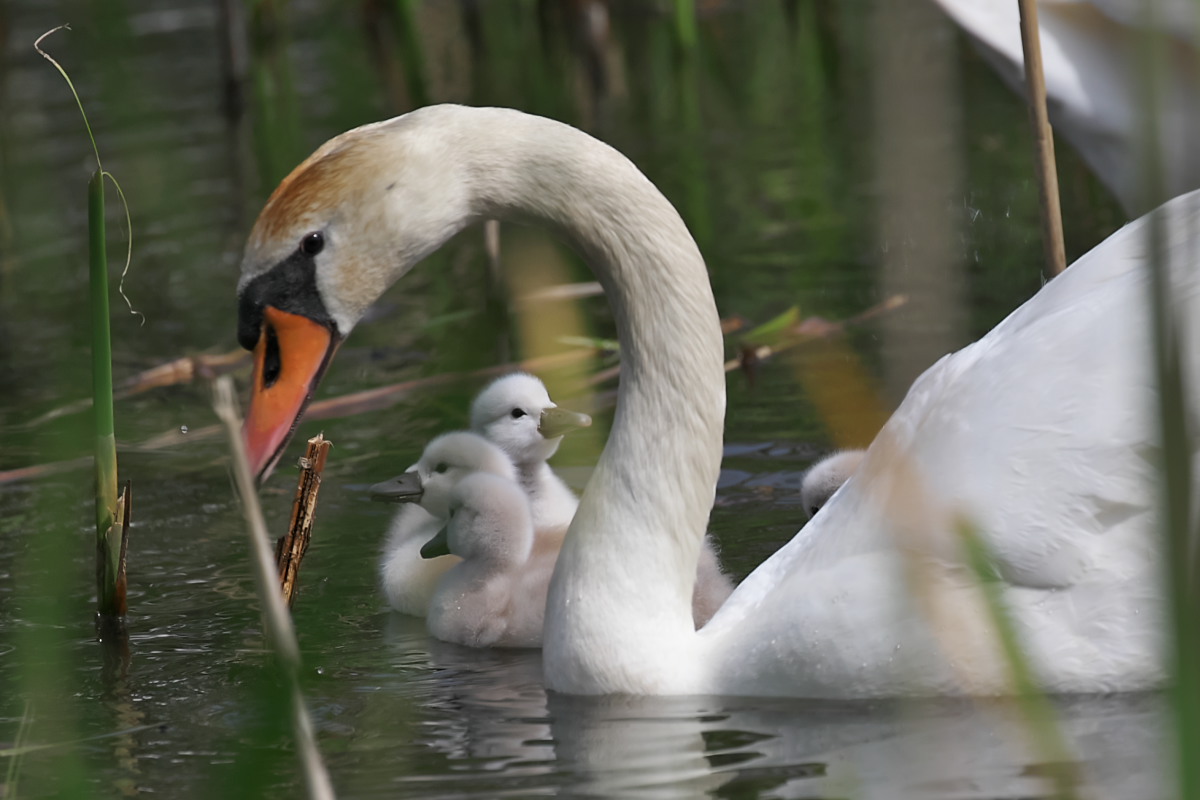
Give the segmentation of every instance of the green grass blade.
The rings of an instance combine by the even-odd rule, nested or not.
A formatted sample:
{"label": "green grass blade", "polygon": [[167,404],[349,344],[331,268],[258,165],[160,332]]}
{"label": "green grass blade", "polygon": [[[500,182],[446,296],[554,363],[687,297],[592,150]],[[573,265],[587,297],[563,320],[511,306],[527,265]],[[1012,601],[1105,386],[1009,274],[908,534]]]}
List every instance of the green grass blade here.
{"label": "green grass blade", "polygon": [[798,306],[792,306],[772,319],[755,327],[742,336],[742,343],[749,346],[777,345],[789,330],[800,322],[800,310]]}
{"label": "green grass blade", "polygon": [[1171,290],[1167,261],[1166,233],[1161,215],[1153,211],[1148,228],[1151,280],[1151,306],[1154,331],[1154,357],[1158,390],[1158,413],[1162,458],[1160,530],[1163,537],[1168,600],[1173,682],[1173,704],[1180,796],[1189,800],[1200,798],[1200,763],[1194,755],[1200,751],[1200,631],[1196,628],[1200,615],[1200,594],[1197,590],[1195,564],[1196,555],[1191,532],[1191,502],[1192,469],[1190,447],[1192,441],[1187,420],[1188,408],[1180,347],[1180,334],[1170,300]]}
{"label": "green grass blade", "polygon": [[1072,766],[1074,759],[1058,725],[1054,708],[1038,686],[1014,625],[1008,613],[986,544],[970,521],[959,520],[958,532],[964,545],[968,563],[974,573],[984,597],[985,604],[1007,664],[1020,711],[1024,717],[1035,749],[1050,768],[1048,774],[1054,786],[1054,796],[1063,800],[1076,797],[1075,785],[1076,775]]}
{"label": "green grass blade", "polygon": [[[1191,800],[1200,799],[1200,696],[1200,589],[1196,561],[1198,557],[1192,533],[1192,474],[1191,447],[1194,433],[1188,423],[1189,409],[1181,349],[1181,332],[1173,304],[1169,265],[1168,233],[1162,213],[1153,210],[1148,219],[1146,248],[1150,282],[1150,303],[1161,457],[1160,521],[1168,605],[1169,654],[1172,677],[1172,702],[1179,797]],[[1140,38],[1142,122],[1140,171],[1145,204],[1152,208],[1167,199],[1164,163],[1157,122],[1166,99],[1163,95],[1171,46],[1155,22],[1155,3],[1144,8],[1147,24]]]}

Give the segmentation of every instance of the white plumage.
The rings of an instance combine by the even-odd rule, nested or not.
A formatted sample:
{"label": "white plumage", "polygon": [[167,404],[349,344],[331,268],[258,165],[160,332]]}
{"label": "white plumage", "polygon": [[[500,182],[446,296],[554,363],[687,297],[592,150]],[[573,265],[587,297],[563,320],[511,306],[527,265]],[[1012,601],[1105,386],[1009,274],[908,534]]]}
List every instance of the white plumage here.
{"label": "white plumage", "polygon": [[[578,427],[587,424],[573,417],[584,416],[560,409],[553,402],[541,380],[527,373],[514,373],[495,380],[476,397],[471,408],[471,428],[502,449],[517,467],[519,481],[528,495],[539,547],[559,549],[578,505],[578,498],[546,463],[561,443],[561,435],[546,438],[546,429],[556,432],[566,426]],[[695,627],[703,627],[733,590],[732,581],[722,570],[714,541],[706,535],[697,566],[697,577],[692,600],[692,611]]]}
{"label": "white plumage", "polygon": [[527,499],[503,453],[481,437],[464,431],[436,437],[426,448],[414,469],[423,490],[419,505],[439,521],[447,550],[459,560],[439,577],[429,602],[426,618],[428,630],[439,639],[474,647],[533,647],[540,646],[547,584],[554,566],[554,554],[534,550],[534,531]]}
{"label": "white plumage", "polygon": [[[315,258],[320,299],[344,334],[383,290],[465,224],[483,217],[538,219],[571,239],[595,270],[613,308],[622,346],[622,376],[613,428],[568,532],[548,592],[544,647],[546,685],[563,692],[662,694],[704,693],[844,697],[1010,691],[1011,685],[974,577],[962,562],[957,530],[961,518],[975,523],[994,554],[998,585],[1041,684],[1054,692],[1141,690],[1162,682],[1164,645],[1155,517],[1158,453],[1147,314],[1146,221],[1138,221],[1111,236],[975,344],[941,360],[921,377],[868,451],[856,475],[801,532],[749,576],[701,631],[693,630],[691,593],[720,465],[725,401],[722,338],[704,263],[676,210],[633,165],[615,150],[566,125],[508,110],[438,106],[345,134],[322,147],[298,173],[342,152],[337,183],[307,183],[329,193],[307,207],[286,196],[265,211],[244,260],[244,281],[272,267],[310,230],[321,229],[336,245]],[[1162,207],[1189,394],[1200,391],[1196,319],[1200,314],[1200,197],[1190,193]],[[308,208],[283,222],[270,216],[285,208]]]}
{"label": "white plumage", "polygon": [[[557,408],[540,379],[527,373],[515,373],[496,379],[477,395],[471,406],[471,429],[497,447],[510,462],[507,468],[489,462],[486,469],[517,481],[526,494],[534,532],[535,563],[553,565],[579,500],[546,462],[556,452],[565,430],[590,424],[590,417]],[[422,504],[402,507],[391,523],[380,563],[381,585],[392,608],[418,616],[426,615],[439,578],[458,561],[457,555],[444,555],[431,559],[421,558],[420,549],[445,522],[440,516],[431,515]],[[697,567],[697,577],[692,604],[694,623],[698,628],[707,622],[733,590],[731,579],[722,571],[714,544],[707,536]],[[540,588],[543,597],[550,572],[544,572]],[[547,438],[545,432],[558,433]],[[530,585],[537,585],[536,575]]]}
{"label": "white plumage", "polygon": [[805,511],[811,518],[824,506],[838,489],[847,482],[857,469],[865,455],[864,450],[845,450],[836,452],[818,461],[810,467],[801,483],[801,501]]}

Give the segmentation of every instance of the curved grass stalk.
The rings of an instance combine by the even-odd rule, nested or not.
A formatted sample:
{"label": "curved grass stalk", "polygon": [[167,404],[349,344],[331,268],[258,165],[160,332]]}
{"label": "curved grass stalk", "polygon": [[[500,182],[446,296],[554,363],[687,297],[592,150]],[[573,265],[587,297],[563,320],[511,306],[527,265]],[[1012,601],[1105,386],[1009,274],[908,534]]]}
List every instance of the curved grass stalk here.
{"label": "curved grass stalk", "polygon": [[124,290],[124,284],[131,265],[132,251],[132,225],[128,202],[119,183],[111,173],[103,169],[97,143],[81,100],[68,74],[62,66],[41,47],[41,43],[52,34],[60,30],[71,30],[69,24],[64,24],[42,34],[35,42],[34,47],[41,56],[51,63],[62,76],[70,89],[81,114],[97,165],[97,173],[111,181],[121,201],[126,221],[127,243],[126,260],[119,279],[118,290],[130,313],[139,317],[144,325],[145,315],[135,309]]}

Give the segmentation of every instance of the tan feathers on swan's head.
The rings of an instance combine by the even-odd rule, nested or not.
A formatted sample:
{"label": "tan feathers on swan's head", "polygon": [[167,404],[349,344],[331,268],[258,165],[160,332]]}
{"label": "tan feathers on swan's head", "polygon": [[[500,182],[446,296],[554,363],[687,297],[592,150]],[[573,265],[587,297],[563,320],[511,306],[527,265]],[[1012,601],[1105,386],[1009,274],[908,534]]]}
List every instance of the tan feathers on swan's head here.
{"label": "tan feathers on swan's head", "polygon": [[344,336],[386,288],[469,219],[465,185],[454,173],[454,163],[446,163],[445,144],[420,122],[424,116],[416,113],[354,129],[327,141],[296,168],[275,189],[255,223],[243,259],[241,285],[288,259],[308,233],[321,232],[325,247],[316,258],[316,283],[326,308]]}

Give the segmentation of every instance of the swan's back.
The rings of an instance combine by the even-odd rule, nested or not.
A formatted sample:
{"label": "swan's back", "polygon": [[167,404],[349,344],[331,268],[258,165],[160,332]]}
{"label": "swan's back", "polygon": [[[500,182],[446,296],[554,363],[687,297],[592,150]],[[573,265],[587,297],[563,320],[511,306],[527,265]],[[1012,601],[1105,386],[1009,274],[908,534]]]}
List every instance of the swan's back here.
{"label": "swan's back", "polygon": [[[1127,226],[1084,257],[978,342],[939,361],[920,377],[869,451],[856,476],[795,538],[747,578],[703,633],[715,651],[733,657],[741,640],[762,650],[757,659],[727,660],[714,670],[715,689],[756,683],[768,693],[846,695],[1006,690],[1008,681],[971,573],[962,564],[957,524],[968,519],[988,542],[1007,602],[1042,679],[1050,690],[1084,691],[1145,688],[1161,678],[1156,527],[1158,440],[1145,259],[1147,226],[1144,220]],[[1194,320],[1200,313],[1200,196],[1194,192],[1163,206],[1190,396],[1199,396],[1200,342]],[[789,674],[786,664],[805,663],[806,675]]]}

